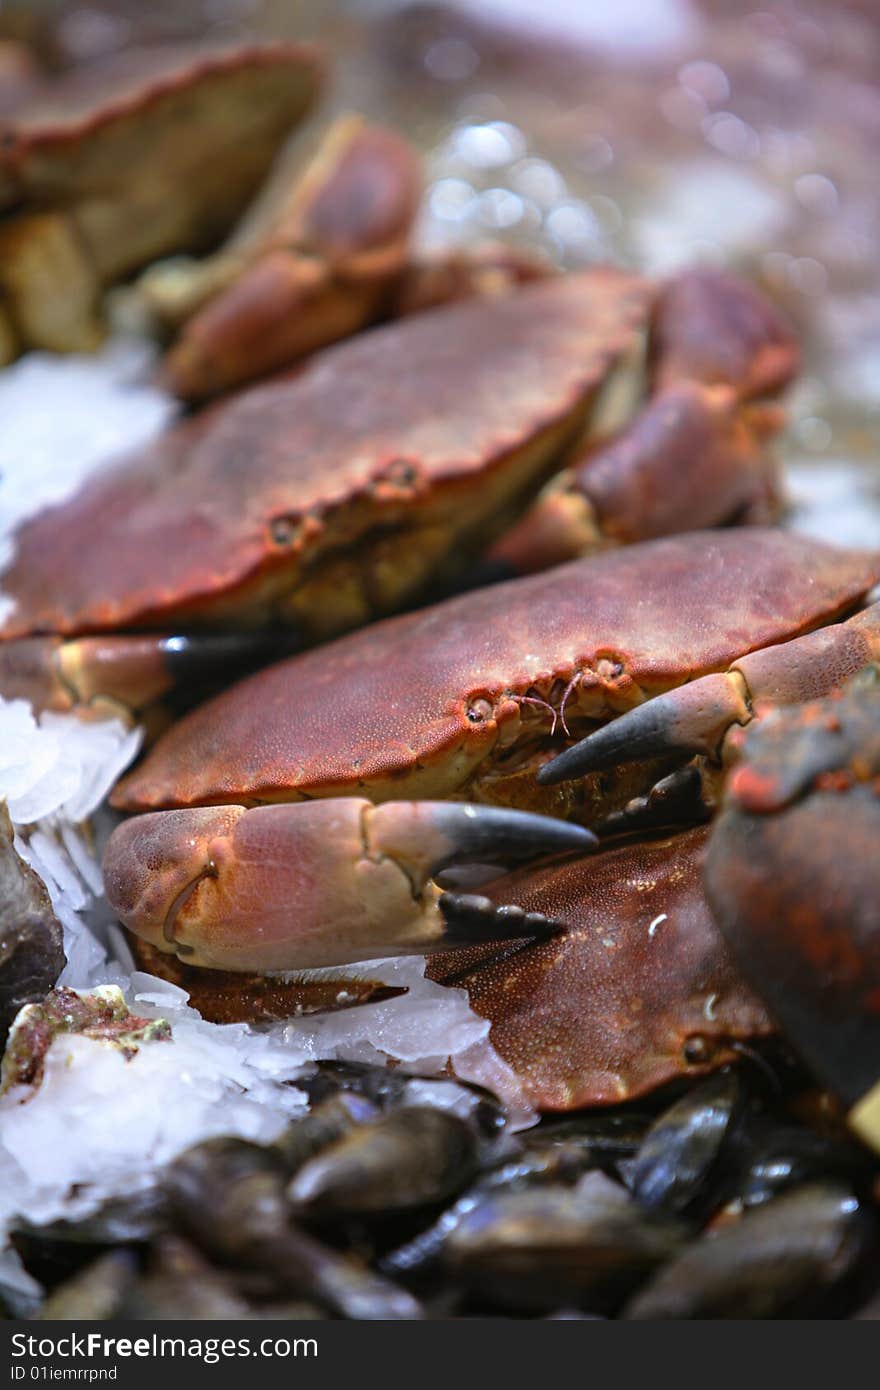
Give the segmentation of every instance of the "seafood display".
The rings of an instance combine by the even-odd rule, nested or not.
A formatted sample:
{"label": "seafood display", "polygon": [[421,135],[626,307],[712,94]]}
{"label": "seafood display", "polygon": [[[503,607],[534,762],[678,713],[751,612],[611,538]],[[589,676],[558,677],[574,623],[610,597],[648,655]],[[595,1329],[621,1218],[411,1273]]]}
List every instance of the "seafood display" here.
{"label": "seafood display", "polygon": [[[880,536],[813,535],[792,509],[785,463],[789,402],[817,391],[810,334],[764,282],[700,253],[658,265],[492,236],[499,224],[438,248],[423,230],[440,186],[420,128],[336,100],[303,141],[335,56],[300,38],[146,42],[84,62],[64,56],[65,34],[24,40],[0,19],[0,383],[51,353],[73,374],[133,334],[171,422],[23,506],[0,497],[0,711],[11,745],[0,756],[0,1166],[0,1312],[43,1319],[759,1318],[872,1316],[878,1298],[880,1064],[875,833],[880,835]],[[83,1117],[69,1169],[52,1149],[69,1116]],[[515,136],[499,119],[484,126],[482,161]],[[537,208],[550,167],[519,172]],[[149,1138],[130,1172],[138,1124]]]}

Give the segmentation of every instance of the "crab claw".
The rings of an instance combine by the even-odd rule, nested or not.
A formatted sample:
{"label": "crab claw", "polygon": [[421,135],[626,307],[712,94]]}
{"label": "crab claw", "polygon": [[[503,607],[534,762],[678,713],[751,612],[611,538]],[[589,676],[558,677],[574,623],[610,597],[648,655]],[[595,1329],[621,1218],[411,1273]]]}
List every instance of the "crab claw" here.
{"label": "crab claw", "polygon": [[880,603],[875,603],[847,620],[743,655],[726,672],[712,673],[650,699],[603,726],[544,765],[536,778],[543,785],[553,785],[613,766],[679,753],[683,755],[702,754],[721,761],[728,732],[735,726],[745,726],[765,708],[797,704],[805,699],[831,695],[880,656]]}
{"label": "crab claw", "polygon": [[188,702],[296,650],[299,642],[295,627],[222,633],[112,633],[66,640],[55,636],[34,636],[0,643],[0,695],[7,699],[26,698],[36,710],[112,713],[132,721],[170,694],[185,694]]}
{"label": "crab claw", "polygon": [[734,723],[745,723],[751,717],[741,678],[736,671],[721,674],[711,674],[649,700],[599,728],[543,766],[537,775],[541,785],[553,785],[613,766],[664,756],[674,752],[716,754],[727,730]]}
{"label": "crab claw", "polygon": [[225,806],[153,813],[125,822],[113,832],[104,855],[107,899],[127,927],[154,945],[192,964],[227,970],[273,972],[328,966],[392,955],[433,952],[462,944],[550,934],[558,925],[531,915],[490,908],[468,895],[442,894],[432,878],[452,863],[514,861],[591,848],[595,839],[588,831],[552,819],[506,809],[450,803],[389,802],[377,807],[358,798],[256,807]]}
{"label": "crab claw", "polygon": [[542,940],[565,929],[562,921],[538,912],[527,912],[516,904],[497,905],[489,898],[481,895],[447,892],[439,899],[438,906],[445,922],[443,949],[455,949],[472,945],[478,942],[498,942],[523,939]]}

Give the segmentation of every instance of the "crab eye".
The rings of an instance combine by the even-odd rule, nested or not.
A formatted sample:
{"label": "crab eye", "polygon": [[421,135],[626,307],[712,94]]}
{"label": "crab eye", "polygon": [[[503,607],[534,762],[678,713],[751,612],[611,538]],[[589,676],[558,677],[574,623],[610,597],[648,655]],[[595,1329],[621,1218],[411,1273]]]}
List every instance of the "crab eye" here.
{"label": "crab eye", "polygon": [[487,722],[492,717],[493,711],[493,707],[489,700],[483,697],[478,697],[471,701],[466,710],[466,716],[469,721],[474,724]]}
{"label": "crab eye", "polygon": [[412,462],[404,458],[395,458],[390,461],[374,477],[372,487],[382,492],[390,490],[396,493],[411,494],[415,490],[419,477],[418,469]]}
{"label": "crab eye", "polygon": [[715,1052],[715,1045],[704,1035],[696,1034],[687,1038],[683,1045],[682,1054],[685,1062],[689,1065],[701,1065],[710,1061]]}
{"label": "crab eye", "polygon": [[390,463],[386,471],[386,476],[388,480],[402,487],[412,487],[417,479],[416,469],[410,462],[404,459],[396,459]]}
{"label": "crab eye", "polygon": [[301,523],[298,517],[291,515],[282,515],[272,519],[270,523],[270,532],[273,542],[280,546],[290,545],[298,535]]}

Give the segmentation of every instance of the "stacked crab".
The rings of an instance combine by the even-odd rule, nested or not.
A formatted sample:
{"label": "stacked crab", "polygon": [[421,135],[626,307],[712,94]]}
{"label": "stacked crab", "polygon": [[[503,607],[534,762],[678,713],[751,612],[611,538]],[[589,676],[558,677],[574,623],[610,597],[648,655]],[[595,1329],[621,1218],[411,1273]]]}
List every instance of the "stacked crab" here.
{"label": "stacked crab", "polygon": [[[723,1066],[780,1026],[880,1148],[870,1045],[875,1005],[870,884],[857,895],[836,854],[811,844],[876,815],[876,698],[870,683],[841,698],[846,682],[878,657],[880,611],[863,605],[880,578],[880,554],[842,550],[772,527],[782,504],[770,442],[784,420],[777,398],[799,367],[792,332],[754,289],[721,272],[689,271],[659,286],[609,266],[567,275],[496,248],[427,265],[411,260],[408,237],[418,202],[418,161],[399,135],[346,116],[305,165],[284,155],[227,243],[206,257],[149,265],[135,291],[170,342],[163,375],[186,401],[216,400],[19,527],[4,574],[0,689],[47,709],[121,713],[157,735],[110,800],[126,814],[104,852],[106,893],[149,969],[184,984],[206,1017],[250,1019],[329,1004],[335,990],[290,973],[407,953],[430,954],[433,979],[463,986],[538,1111],[615,1104]],[[11,118],[0,154],[0,326],[7,358],[25,345],[81,349],[100,335],[102,290],[160,255],[214,245],[264,177],[281,139],[319,86],[318,59],[304,50],[275,46],[126,65],[83,91],[63,83]],[[191,707],[171,725],[156,709],[170,697]],[[383,987],[362,981],[361,1003]]]}

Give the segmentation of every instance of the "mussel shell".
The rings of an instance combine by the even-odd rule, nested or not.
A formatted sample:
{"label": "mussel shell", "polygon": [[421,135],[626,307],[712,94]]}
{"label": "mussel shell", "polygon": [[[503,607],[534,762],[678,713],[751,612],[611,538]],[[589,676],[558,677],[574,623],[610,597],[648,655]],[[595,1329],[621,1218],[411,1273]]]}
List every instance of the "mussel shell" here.
{"label": "mussel shell", "polygon": [[289,1215],[283,1192],[284,1177],[278,1156],[268,1149],[242,1139],[219,1137],[198,1143],[177,1156],[165,1170],[163,1184],[175,1221],[202,1249],[219,1258],[247,1262],[265,1238],[272,1238],[285,1229]]}
{"label": "mussel shell", "polygon": [[742,1109],[744,1092],[735,1072],[721,1072],[696,1085],[660,1115],[647,1132],[634,1158],[623,1167],[626,1180],[636,1198],[646,1207],[683,1215],[705,1205],[710,1180],[717,1174],[722,1154]]}
{"label": "mussel shell", "polygon": [[700,1237],[657,1273],[629,1304],[624,1315],[630,1319],[757,1318],[803,1315],[817,1307],[823,1295],[855,1270],[870,1240],[876,1222],[849,1189],[841,1185],[816,1183],[797,1188],[743,1215],[739,1220]]}
{"label": "mussel shell", "polygon": [[561,1119],[544,1120],[538,1128],[520,1136],[527,1147],[557,1143],[564,1146],[577,1145],[590,1155],[592,1162],[597,1165],[612,1164],[634,1157],[653,1121],[652,1115],[639,1111],[624,1110],[620,1112],[574,1114]]}
{"label": "mussel shell", "polygon": [[863,1148],[843,1137],[829,1137],[804,1126],[766,1123],[754,1126],[755,1132],[746,1136],[747,1152],[734,1190],[736,1199],[745,1207],[759,1206],[788,1190],[806,1183],[831,1178],[847,1179],[863,1188],[877,1168]]}
{"label": "mussel shell", "polygon": [[286,1174],[291,1177],[308,1161],[323,1150],[344,1137],[359,1125],[371,1122],[379,1116],[379,1108],[365,1096],[343,1091],[326,1097],[312,1107],[308,1114],[290,1124],[269,1148],[277,1155]]}
{"label": "mussel shell", "polygon": [[13,826],[4,802],[0,802],[0,1053],[5,1045],[9,1028],[21,1008],[30,1003],[38,1003],[54,985],[65,964],[61,926],[55,915],[46,889],[40,878],[18,854],[13,845]]}
{"label": "mussel shell", "polygon": [[590,1150],[578,1144],[560,1141],[541,1143],[533,1142],[525,1146],[520,1154],[508,1157],[496,1167],[485,1173],[429,1226],[404,1244],[386,1254],[379,1263],[384,1272],[394,1275],[419,1275],[432,1268],[440,1258],[445,1243],[461,1223],[487,1195],[500,1192],[510,1193],[543,1183],[572,1184],[594,1165]]}
{"label": "mussel shell", "polygon": [[642,1209],[626,1192],[600,1173],[592,1173],[576,1188],[549,1186],[486,1197],[466,1216],[444,1246],[444,1265],[477,1298],[493,1306],[532,1312],[549,1312],[568,1307],[597,1311],[611,1310],[655,1269],[679,1251],[686,1233],[677,1219]]}
{"label": "mussel shell", "polygon": [[400,1070],[346,1060],[325,1060],[309,1064],[296,1074],[296,1088],[305,1091],[312,1106],[342,1091],[363,1096],[382,1109],[401,1103],[411,1078]]}
{"label": "mussel shell", "polygon": [[96,1247],[146,1243],[166,1229],[169,1222],[169,1213],[166,1193],[158,1183],[129,1194],[110,1197],[90,1214],[69,1219],[61,1218],[52,1222],[40,1225],[21,1217],[17,1218],[13,1227],[15,1234],[47,1245]]}
{"label": "mussel shell", "polygon": [[276,1294],[306,1297],[337,1316],[370,1319],[419,1318],[422,1311],[412,1296],[355,1259],[326,1246],[290,1224],[290,1211],[284,1195],[284,1172],[276,1152],[241,1139],[219,1138],[196,1144],[173,1161],[165,1172],[165,1184],[176,1220],[202,1250],[227,1263],[268,1274],[270,1287]]}
{"label": "mussel shell", "polygon": [[292,1206],[318,1216],[386,1216],[443,1201],[462,1189],[477,1174],[479,1139],[473,1127],[450,1111],[424,1106],[399,1108],[370,1124],[358,1126],[302,1166],[287,1189]]}

